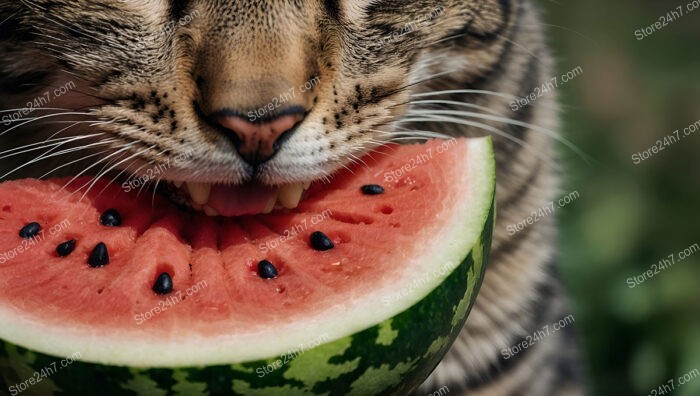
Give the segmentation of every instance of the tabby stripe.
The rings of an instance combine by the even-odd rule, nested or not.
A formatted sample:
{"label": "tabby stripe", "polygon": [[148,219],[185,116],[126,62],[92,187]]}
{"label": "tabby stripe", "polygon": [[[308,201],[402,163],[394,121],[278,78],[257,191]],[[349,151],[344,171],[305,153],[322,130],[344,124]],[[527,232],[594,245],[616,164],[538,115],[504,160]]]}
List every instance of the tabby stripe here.
{"label": "tabby stripe", "polygon": [[[485,372],[481,372],[477,375],[469,375],[464,384],[472,391],[488,385],[502,377],[518,367],[520,362],[536,350],[539,343],[530,347],[522,349],[519,353],[507,359],[498,351],[499,355],[498,360],[489,364]],[[539,324],[544,325],[549,315],[548,309],[555,300],[555,288],[551,283],[551,279],[546,279],[545,281],[538,284],[536,289],[538,297],[527,311],[536,313],[531,322],[532,326],[522,326],[525,327],[533,327],[540,330]],[[531,333],[522,336],[516,343],[521,343],[525,336],[531,335]],[[552,263],[547,265],[553,265],[553,259]]]}
{"label": "tabby stripe", "polygon": [[[500,81],[504,74],[507,70],[503,66],[509,65],[513,55],[514,38],[520,31],[520,26],[518,23],[511,25],[512,27],[506,36],[500,35],[505,41],[498,54],[498,58],[492,67],[482,75],[465,85],[465,88],[470,89],[488,89],[487,86],[494,81]],[[524,8],[519,6],[516,20],[520,20],[524,12]],[[453,40],[444,41],[446,47],[447,46],[451,45],[453,41],[458,39],[462,36],[458,36]],[[448,35],[444,38],[451,37],[451,35]]]}
{"label": "tabby stripe", "polygon": [[[499,143],[494,145],[496,153],[498,159],[509,158],[505,161],[501,161],[499,165],[499,170],[502,175],[507,175],[511,174],[512,168],[520,163],[514,160],[515,153],[521,153],[526,147],[513,141],[503,138],[499,138]],[[521,86],[526,86],[526,90],[530,90],[531,93],[534,89],[534,82],[539,78],[540,66],[536,58],[532,57],[529,62],[527,69],[521,82]],[[510,119],[525,123],[532,123],[535,116],[536,107],[532,105],[520,109],[516,112],[512,112],[509,106],[507,111],[515,114]],[[511,132],[511,136],[521,140],[526,141],[531,129],[527,127],[516,125],[508,125],[505,132]],[[522,90],[517,91],[522,93]]]}
{"label": "tabby stripe", "polygon": [[559,342],[562,346],[560,359],[555,366],[555,375],[550,384],[551,390],[562,389],[580,382],[583,376],[581,364],[577,359],[577,352],[573,349],[578,347],[576,335],[576,328],[572,325],[567,325],[560,333],[562,337]]}
{"label": "tabby stripe", "polygon": [[[551,237],[554,230],[550,220],[536,227],[529,227],[508,238],[503,229],[499,228],[482,290],[489,297],[478,298],[472,314],[477,311],[479,322],[467,323],[458,340],[460,344],[450,352],[448,364],[433,376],[429,387],[444,385],[433,381],[449,379],[455,385],[465,386],[468,394],[491,395],[516,395],[560,394],[564,378],[574,372],[572,364],[567,368],[557,368],[558,364],[574,358],[576,351],[568,347],[564,332],[554,334],[545,341],[521,350],[506,360],[500,353],[503,346],[504,339],[513,339],[513,344],[522,343],[525,329],[536,331],[560,319],[568,308],[554,266],[555,259],[546,254],[551,248]],[[532,4],[527,1],[513,4],[517,18],[510,29],[492,37],[489,59],[498,58],[495,64],[475,81],[467,83],[454,79],[445,79],[453,87],[500,92],[520,97],[530,95],[550,71],[549,57],[540,32],[526,28],[540,21]],[[499,205],[504,214],[512,217],[527,209],[532,201],[546,200],[553,193],[551,180],[556,177],[548,161],[533,157],[527,149],[502,137],[494,135],[494,146],[498,167]],[[536,124],[541,120],[548,122],[556,115],[550,108],[533,104],[513,112],[507,101],[492,96],[472,95],[454,95],[461,99],[493,109],[514,121]],[[547,138],[527,127],[490,122],[487,123],[527,143],[545,155],[552,155],[552,146]],[[527,277],[519,279],[518,290],[505,287],[509,279],[514,279],[522,271],[526,271]],[[532,255],[530,250],[538,247],[545,248]],[[469,355],[470,348],[474,348],[480,355]],[[533,48],[521,48],[520,41]],[[485,52],[490,49],[486,47],[476,49]],[[465,45],[474,40],[466,38]]]}
{"label": "tabby stripe", "polygon": [[324,0],[324,6],[329,17],[335,21],[339,21],[341,16],[341,9],[338,0]]}
{"label": "tabby stripe", "polygon": [[534,166],[533,171],[522,182],[505,200],[499,203],[501,207],[505,208],[513,206],[521,199],[529,194],[530,190],[532,190],[535,186],[535,182],[539,177],[542,170],[542,161],[538,160]]}
{"label": "tabby stripe", "polygon": [[489,42],[499,38],[509,25],[510,25],[512,8],[509,0],[499,0],[499,2],[503,11],[503,18],[502,23],[496,30],[484,33],[481,33],[470,31],[471,23],[465,27],[462,33],[475,38],[483,42]]}
{"label": "tabby stripe", "polygon": [[534,226],[525,228],[514,235],[509,237],[491,251],[489,260],[492,265],[496,265],[507,256],[511,255],[519,250],[524,243],[528,241],[528,237],[538,228]]}
{"label": "tabby stripe", "polygon": [[171,20],[176,21],[180,20],[185,14],[185,10],[188,2],[184,0],[170,0],[170,6],[169,11],[171,18]]}

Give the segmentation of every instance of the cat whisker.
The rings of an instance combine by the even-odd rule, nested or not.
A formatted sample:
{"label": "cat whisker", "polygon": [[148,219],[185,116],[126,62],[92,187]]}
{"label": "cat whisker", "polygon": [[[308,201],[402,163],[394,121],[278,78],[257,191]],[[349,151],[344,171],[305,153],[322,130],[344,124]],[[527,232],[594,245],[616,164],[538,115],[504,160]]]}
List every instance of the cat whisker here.
{"label": "cat whisker", "polygon": [[[446,90],[426,92],[416,93],[412,94],[412,98],[430,97],[444,95],[462,94],[485,95],[494,96],[503,98],[510,101],[521,99],[510,94],[486,90],[464,89],[457,89],[453,90]],[[550,105],[541,102],[536,104],[546,108],[553,109],[558,109],[557,106]]]}
{"label": "cat whisker", "polygon": [[443,42],[444,42],[456,39],[461,37],[466,36],[466,33],[461,33],[463,34],[458,34],[442,38],[424,46],[422,48],[426,48],[434,46]]}
{"label": "cat whisker", "polygon": [[427,82],[432,81],[449,74],[459,71],[459,69],[455,69],[446,71],[436,73],[425,78],[417,81],[411,82],[407,84],[389,92],[379,96],[381,98],[385,98],[401,92],[413,87]]}
{"label": "cat whisker", "polygon": [[[73,124],[54,133],[48,137],[49,139],[53,138],[63,132],[75,126],[88,123],[88,127],[93,127],[97,125],[101,125],[103,124],[95,123],[89,123],[93,121],[77,121]],[[107,122],[104,124],[108,124],[112,122]],[[105,134],[102,131],[101,134]]]}
{"label": "cat whisker", "polygon": [[[112,157],[130,149],[134,145],[138,142],[133,142],[126,145],[120,149],[105,157],[100,159],[95,163],[87,167],[77,174],[62,187],[62,190],[72,183],[81,176],[94,167],[102,162],[107,160]],[[116,140],[118,139],[113,139]]]}
{"label": "cat whisker", "polygon": [[557,28],[573,33],[587,40],[592,43],[596,43],[597,45],[597,42],[589,37],[578,31],[564,26],[553,24],[546,23],[542,23],[538,25],[527,25],[518,23],[518,24],[514,26],[521,27],[525,27],[540,28],[543,26],[545,26]]}
{"label": "cat whisker", "polygon": [[0,22],[0,26],[1,26],[9,20],[14,17],[18,14],[18,12],[14,12],[6,18]]}
{"label": "cat whisker", "polygon": [[[36,13],[45,20],[58,26],[69,30],[78,35],[81,35],[89,39],[93,37],[85,33],[75,29],[67,24],[71,23],[60,16],[54,13],[48,13],[44,7],[33,5],[40,8],[43,12]],[[41,32],[42,31],[51,30],[46,26],[36,26],[37,30]],[[34,6],[30,3],[24,3],[31,7]],[[52,15],[49,19],[48,15]],[[96,31],[91,33],[96,34]]]}
{"label": "cat whisker", "polygon": [[517,99],[517,97],[509,94],[498,92],[486,90],[470,89],[453,89],[449,90],[445,90],[426,92],[415,93],[410,96],[416,98],[428,97],[444,95],[461,94],[488,95],[495,96],[510,100]]}
{"label": "cat whisker", "polygon": [[93,114],[90,113],[82,112],[64,112],[60,113],[56,113],[35,117],[18,125],[12,127],[2,132],[0,132],[0,136],[4,135],[9,132],[13,130],[28,124],[36,121],[53,117],[72,115],[84,115],[88,116]]}
{"label": "cat whisker", "polygon": [[551,159],[544,156],[531,145],[522,139],[515,137],[501,130],[495,128],[489,125],[485,124],[479,122],[450,117],[434,115],[426,115],[425,118],[414,117],[406,120],[406,121],[411,123],[416,122],[420,123],[427,122],[432,123],[439,122],[450,123],[474,127],[481,130],[489,132],[504,138],[519,145],[540,159],[549,163],[552,164]]}
{"label": "cat whisker", "polygon": [[153,161],[150,161],[146,162],[138,168],[127,177],[126,182],[128,183],[140,176],[138,172],[145,167],[153,165],[154,163]]}
{"label": "cat whisker", "polygon": [[[119,178],[123,173],[128,172],[128,170],[134,163],[138,163],[138,159],[133,159],[129,164],[129,165],[124,168],[116,175],[111,179],[109,183],[105,184],[105,186],[97,195],[97,196],[101,196],[110,186],[116,183]],[[140,170],[144,165],[143,166],[137,169],[136,171]]]}
{"label": "cat whisker", "polygon": [[[104,133],[96,133],[98,134],[93,134],[75,137],[68,137],[49,140],[30,144],[19,147],[17,147],[0,152],[0,159],[7,158],[50,147],[59,147],[64,144],[97,136],[104,135]],[[42,144],[46,145],[41,146]]]}
{"label": "cat whisker", "polygon": [[109,152],[111,150],[109,149],[101,151],[97,152],[96,152],[71,161],[63,164],[54,168],[48,172],[40,176],[39,179],[42,179],[55,172],[58,170],[71,165],[87,159],[93,157],[97,156],[102,155]]}
{"label": "cat whisker", "polygon": [[152,192],[152,195],[151,204],[153,208],[155,205],[155,201],[156,195],[158,188],[159,185],[165,175],[163,174],[164,175],[159,175],[157,179]]}
{"label": "cat whisker", "polygon": [[438,139],[450,139],[454,137],[452,136],[438,132],[430,131],[408,130],[408,129],[396,126],[396,128],[404,129],[404,132],[399,132],[395,131],[391,132],[372,129],[368,129],[371,131],[377,132],[386,136],[414,137],[421,137],[431,139],[435,138]]}
{"label": "cat whisker", "polygon": [[510,39],[505,36],[498,34],[497,36],[504,40],[521,49],[529,55],[534,59],[541,65],[546,67],[548,65],[545,65],[540,57],[539,57],[533,52],[528,48]]}
{"label": "cat whisker", "polygon": [[[361,163],[365,168],[370,169],[370,167],[363,159],[359,157],[354,154],[349,154],[350,157],[357,162]],[[358,151],[364,152],[365,150],[364,148]]]}
{"label": "cat whisker", "polygon": [[448,105],[464,107],[472,108],[486,112],[496,115],[501,115],[501,113],[497,111],[487,107],[465,102],[454,101],[450,100],[419,100],[415,101],[408,101],[399,105],[415,105],[419,104],[438,105]]}
{"label": "cat whisker", "polygon": [[[149,178],[146,182],[142,183],[142,184],[137,194],[137,197],[139,197],[143,190],[148,186],[154,182]],[[147,162],[147,165],[152,166],[157,166],[157,162],[153,159]],[[158,157],[163,154],[164,154],[166,150],[163,150],[155,155]]]}
{"label": "cat whisker", "polygon": [[[135,153],[132,155],[116,163],[107,169],[100,172],[94,179],[90,185],[87,189],[82,195],[81,200],[85,198],[89,192],[99,180],[103,176],[107,174],[114,169],[125,162],[135,158],[148,151],[154,148],[155,144]],[[81,187],[79,190],[83,188]]]}
{"label": "cat whisker", "polygon": [[[0,179],[4,179],[11,174],[23,168],[39,161],[73,152],[82,150],[91,147],[106,144],[112,143],[112,141],[103,141],[94,143],[79,147],[67,149],[62,151],[51,154],[49,154],[51,150],[34,159],[23,164],[18,166],[17,167],[1,176],[0,175]],[[116,139],[113,140],[116,141]]]}
{"label": "cat whisker", "polygon": [[[384,155],[388,155],[388,154],[381,151],[378,151],[378,148],[387,144],[387,141],[383,140],[379,140],[372,138],[368,138],[368,141],[374,145],[374,147],[371,147],[366,150],[368,150],[368,154],[374,153],[375,152]],[[383,132],[384,131],[374,130],[372,129],[371,131],[379,132]]]}
{"label": "cat whisker", "polygon": [[92,147],[103,141],[99,141],[101,142],[97,142],[76,147],[72,147],[68,148],[56,153],[50,153],[54,150],[59,147],[55,147],[45,152],[38,157],[28,162],[28,164],[34,163],[44,159],[66,154],[72,153],[74,152],[83,150],[87,148]]}
{"label": "cat whisker", "polygon": [[417,136],[411,137],[405,136],[407,137],[397,137],[391,138],[386,142],[395,143],[393,142],[412,141],[427,141],[433,139],[429,137]]}
{"label": "cat whisker", "polygon": [[[103,166],[96,174],[97,174],[96,178],[100,178],[103,175],[109,172],[111,169],[105,171],[105,167],[106,168],[116,161],[120,160],[118,159],[124,154],[119,154],[121,155],[109,161],[105,164]],[[148,147],[138,153],[138,155],[142,154],[142,153],[150,150],[154,147],[156,147],[156,145],[152,145],[151,147]],[[131,143],[140,143],[137,141],[133,142]],[[165,150],[158,154],[158,155],[162,154]]]}
{"label": "cat whisker", "polygon": [[31,111],[31,112],[38,111],[70,111],[71,109],[62,108],[58,108],[36,107],[31,108],[27,107],[24,107],[22,108],[10,109],[0,110],[0,113],[4,113],[21,112],[24,110]]}
{"label": "cat whisker", "polygon": [[421,115],[442,115],[466,117],[487,120],[527,128],[541,133],[565,145],[589,164],[591,163],[591,157],[585,153],[572,142],[549,129],[510,118],[490,115],[472,112],[449,110],[412,110],[410,114]]}

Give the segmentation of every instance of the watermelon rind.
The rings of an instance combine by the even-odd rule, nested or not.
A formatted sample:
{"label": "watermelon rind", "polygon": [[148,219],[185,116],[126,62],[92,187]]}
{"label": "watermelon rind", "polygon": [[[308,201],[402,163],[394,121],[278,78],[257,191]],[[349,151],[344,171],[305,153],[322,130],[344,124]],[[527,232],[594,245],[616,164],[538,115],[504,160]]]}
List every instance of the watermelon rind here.
{"label": "watermelon rind", "polygon": [[[475,300],[485,272],[492,238],[495,213],[495,165],[491,138],[469,139],[468,171],[463,169],[468,186],[461,209],[426,248],[428,259],[416,264],[416,273],[439,270],[438,274],[413,283],[416,287],[402,299],[385,305],[379,297],[373,306],[364,305],[338,313],[323,323],[315,323],[306,327],[279,329],[276,338],[263,337],[230,343],[201,339],[178,345],[148,345],[125,341],[103,344],[72,338],[67,334],[49,334],[26,323],[5,322],[13,313],[0,311],[3,324],[0,328],[0,394],[21,395],[376,395],[404,395],[417,387],[430,373],[443,357],[459,333]],[[401,278],[396,285],[407,284]],[[387,295],[385,290],[374,297]],[[443,271],[448,263],[450,271]]]}

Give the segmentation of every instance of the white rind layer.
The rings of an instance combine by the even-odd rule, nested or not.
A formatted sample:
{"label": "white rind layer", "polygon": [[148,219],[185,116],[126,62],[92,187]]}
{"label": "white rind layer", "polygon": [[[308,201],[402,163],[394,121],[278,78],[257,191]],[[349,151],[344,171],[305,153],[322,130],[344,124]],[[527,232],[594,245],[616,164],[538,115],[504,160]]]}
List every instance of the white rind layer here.
{"label": "white rind layer", "polygon": [[[392,272],[393,286],[367,293],[365,289],[357,296],[347,298],[345,303],[321,312],[302,323],[291,321],[255,333],[210,337],[203,337],[187,332],[186,328],[156,340],[149,336],[141,338],[133,328],[121,333],[117,329],[112,333],[105,333],[104,328],[99,330],[72,326],[69,322],[63,327],[49,326],[25,312],[0,304],[0,339],[43,353],[60,357],[69,356],[76,352],[81,352],[81,361],[137,367],[189,367],[202,365],[229,364],[260,360],[288,353],[323,336],[324,340],[331,341],[351,335],[378,324],[406,310],[422,299],[443,282],[478,243],[491,208],[495,186],[495,164],[490,138],[469,139],[463,154],[464,166],[455,170],[455,192],[464,198],[455,201],[456,207],[446,208],[452,215],[449,222],[437,231],[432,229],[415,237],[422,242],[414,245],[414,251],[397,252],[396,260],[408,271]],[[423,281],[407,296],[387,305],[382,298],[397,292],[421,275],[436,270],[442,274]],[[440,271],[448,263],[455,263],[449,271]]]}

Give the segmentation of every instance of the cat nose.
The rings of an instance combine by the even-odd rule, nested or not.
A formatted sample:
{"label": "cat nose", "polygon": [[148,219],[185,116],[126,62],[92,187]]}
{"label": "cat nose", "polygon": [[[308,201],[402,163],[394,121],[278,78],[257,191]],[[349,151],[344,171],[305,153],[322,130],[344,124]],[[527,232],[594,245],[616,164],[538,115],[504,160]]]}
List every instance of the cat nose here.
{"label": "cat nose", "polygon": [[293,133],[297,124],[303,120],[304,116],[303,110],[290,109],[280,113],[276,116],[262,120],[235,115],[223,115],[215,118],[216,122],[223,128],[225,133],[243,159],[251,165],[258,166],[273,157],[283,144]]}

